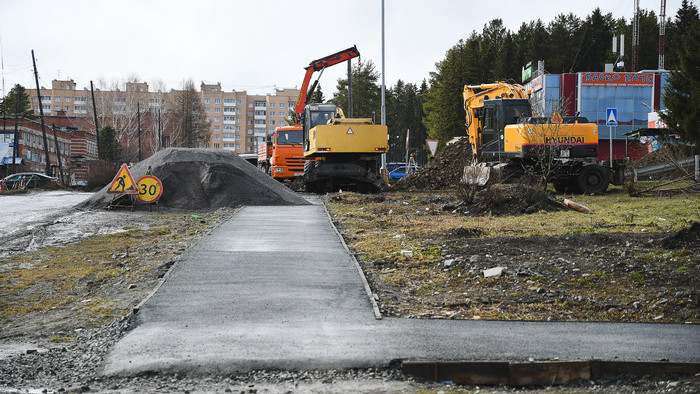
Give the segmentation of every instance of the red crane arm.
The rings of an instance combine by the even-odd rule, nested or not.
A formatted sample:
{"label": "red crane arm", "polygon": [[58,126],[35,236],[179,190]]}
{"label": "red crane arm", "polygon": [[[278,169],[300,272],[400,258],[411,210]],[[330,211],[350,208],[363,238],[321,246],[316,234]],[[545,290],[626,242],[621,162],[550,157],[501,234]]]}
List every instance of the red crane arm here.
{"label": "red crane arm", "polygon": [[299,115],[303,112],[307,99],[311,94],[313,89],[315,88],[315,83],[311,90],[307,90],[312,76],[314,72],[318,71],[337,64],[361,56],[355,45],[352,47],[317,60],[313,60],[306,69],[306,71],[303,82],[301,86],[300,93],[295,108],[295,113],[298,115],[296,119],[300,119]]}

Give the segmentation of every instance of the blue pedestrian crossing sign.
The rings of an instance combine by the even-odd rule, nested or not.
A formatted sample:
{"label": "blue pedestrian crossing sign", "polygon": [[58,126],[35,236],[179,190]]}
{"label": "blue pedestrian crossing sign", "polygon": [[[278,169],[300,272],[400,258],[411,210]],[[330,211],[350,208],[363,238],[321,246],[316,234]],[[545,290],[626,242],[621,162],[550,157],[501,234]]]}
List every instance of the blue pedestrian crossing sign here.
{"label": "blue pedestrian crossing sign", "polygon": [[617,108],[607,108],[606,111],[606,125],[609,126],[618,126],[617,113]]}

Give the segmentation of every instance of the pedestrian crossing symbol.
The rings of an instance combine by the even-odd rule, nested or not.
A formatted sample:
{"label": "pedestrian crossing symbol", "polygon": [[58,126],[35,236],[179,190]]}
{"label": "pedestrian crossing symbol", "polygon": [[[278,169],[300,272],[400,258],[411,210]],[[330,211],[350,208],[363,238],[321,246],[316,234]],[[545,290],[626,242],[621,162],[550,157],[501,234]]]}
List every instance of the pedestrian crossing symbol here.
{"label": "pedestrian crossing symbol", "polygon": [[617,109],[615,108],[607,108],[606,111],[606,125],[609,126],[616,126],[618,125],[617,116]]}
{"label": "pedestrian crossing symbol", "polygon": [[112,182],[107,192],[108,193],[136,194],[140,194],[138,190],[137,185],[129,171],[127,165],[123,164],[115,177]]}

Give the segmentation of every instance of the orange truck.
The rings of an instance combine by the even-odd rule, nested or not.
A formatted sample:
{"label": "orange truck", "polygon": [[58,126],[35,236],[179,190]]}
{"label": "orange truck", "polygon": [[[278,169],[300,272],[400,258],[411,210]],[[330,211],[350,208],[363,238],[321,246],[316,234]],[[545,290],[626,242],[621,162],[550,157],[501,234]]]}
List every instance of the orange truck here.
{"label": "orange truck", "polygon": [[278,181],[285,182],[292,182],[295,178],[304,176],[304,161],[302,139],[302,126],[287,126],[277,127],[267,141],[258,147],[258,167]]}

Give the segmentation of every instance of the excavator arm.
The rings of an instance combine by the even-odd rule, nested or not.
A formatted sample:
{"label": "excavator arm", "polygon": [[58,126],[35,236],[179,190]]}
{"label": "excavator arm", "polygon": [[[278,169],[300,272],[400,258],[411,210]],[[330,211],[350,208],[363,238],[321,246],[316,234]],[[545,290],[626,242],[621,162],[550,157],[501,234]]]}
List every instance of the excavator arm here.
{"label": "excavator arm", "polygon": [[295,108],[295,112],[297,115],[297,124],[299,124],[299,120],[307,103],[307,99],[311,96],[317,85],[318,79],[309,90],[308,87],[313,73],[317,71],[322,71],[326,68],[337,64],[361,56],[355,45],[347,49],[319,59],[312,61],[306,69],[306,71],[303,82],[300,89],[300,93]]}

